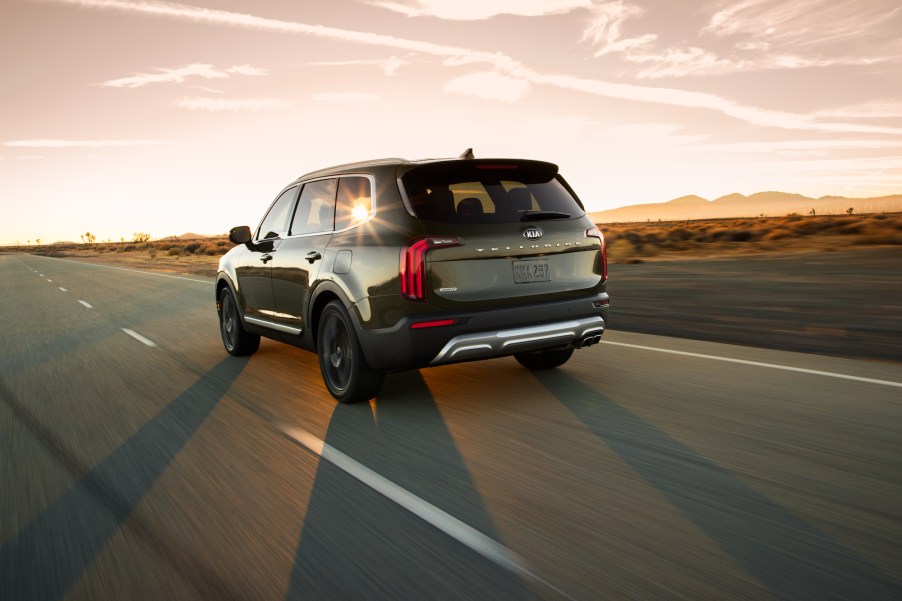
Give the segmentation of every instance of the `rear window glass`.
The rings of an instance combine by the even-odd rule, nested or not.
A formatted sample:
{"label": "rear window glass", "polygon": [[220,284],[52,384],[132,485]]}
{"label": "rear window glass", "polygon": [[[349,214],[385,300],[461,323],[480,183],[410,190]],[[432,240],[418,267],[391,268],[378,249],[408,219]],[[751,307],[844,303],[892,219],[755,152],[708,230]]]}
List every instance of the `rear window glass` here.
{"label": "rear window glass", "polygon": [[564,219],[580,217],[584,214],[583,208],[557,173],[557,167],[549,163],[533,162],[489,162],[469,161],[429,164],[414,168],[402,176],[402,182],[415,215],[420,219],[446,222],[481,223],[515,222],[533,219]]}

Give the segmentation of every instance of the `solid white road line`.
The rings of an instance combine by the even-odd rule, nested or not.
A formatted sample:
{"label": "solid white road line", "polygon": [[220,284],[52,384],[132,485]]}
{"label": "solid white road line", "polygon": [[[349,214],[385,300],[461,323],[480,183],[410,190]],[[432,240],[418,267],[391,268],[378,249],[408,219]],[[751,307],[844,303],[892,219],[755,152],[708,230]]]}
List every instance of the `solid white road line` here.
{"label": "solid white road line", "polygon": [[121,328],[125,333],[146,345],[153,348],[157,346],[154,342],[141,335],[137,333],[132,330],[125,328]]}
{"label": "solid white road line", "polygon": [[572,599],[569,595],[536,575],[529,570],[525,561],[508,548],[454,517],[413,494],[321,440],[301,429],[283,425],[273,424],[288,437],[356,479],[497,565],[514,573],[528,578],[554,591],[565,598]]}
{"label": "solid white road line", "polygon": [[902,382],[897,382],[856,376],[845,374],[794,367],[776,364],[731,358],[653,347],[610,341],[602,341],[602,344],[613,345],[644,350],[720,361],[740,364],[822,376],[894,387],[902,388]]}
{"label": "solid white road line", "polygon": [[84,306],[89,309],[93,308],[93,307],[89,302],[82,300],[77,301],[82,304]]}

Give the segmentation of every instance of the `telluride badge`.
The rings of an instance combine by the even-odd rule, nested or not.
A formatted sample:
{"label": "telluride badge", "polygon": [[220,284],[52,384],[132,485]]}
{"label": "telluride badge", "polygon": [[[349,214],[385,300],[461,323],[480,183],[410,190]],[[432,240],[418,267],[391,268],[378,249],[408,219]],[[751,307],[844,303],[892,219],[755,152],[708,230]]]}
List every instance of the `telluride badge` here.
{"label": "telluride badge", "polygon": [[523,236],[528,240],[537,240],[543,236],[542,230],[534,226],[530,226],[523,231]]}

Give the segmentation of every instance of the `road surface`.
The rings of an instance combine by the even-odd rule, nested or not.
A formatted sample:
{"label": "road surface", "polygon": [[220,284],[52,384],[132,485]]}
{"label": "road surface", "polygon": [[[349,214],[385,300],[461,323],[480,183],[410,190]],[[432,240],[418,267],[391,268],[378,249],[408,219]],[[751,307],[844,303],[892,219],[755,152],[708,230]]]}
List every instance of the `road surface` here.
{"label": "road surface", "polygon": [[314,355],[268,340],[252,358],[229,358],[220,344],[210,280],[159,275],[26,255],[0,257],[0,599],[756,599],[902,599],[902,366],[615,331],[553,373],[531,373],[509,358],[391,375],[380,397],[368,405],[337,406],[322,385]]}

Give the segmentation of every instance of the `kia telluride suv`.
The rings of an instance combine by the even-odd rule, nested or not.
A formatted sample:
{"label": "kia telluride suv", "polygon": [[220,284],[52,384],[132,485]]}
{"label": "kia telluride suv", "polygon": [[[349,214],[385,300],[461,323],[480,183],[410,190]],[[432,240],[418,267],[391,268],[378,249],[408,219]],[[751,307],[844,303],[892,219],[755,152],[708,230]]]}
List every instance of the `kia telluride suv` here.
{"label": "kia telluride suv", "polygon": [[384,159],[338,166],[303,175],[279,193],[255,231],[246,226],[232,228],[229,238],[235,245],[219,262],[215,297],[224,347],[232,355],[248,355],[258,350],[261,335],[316,352],[326,389],[341,403],[371,400],[381,389],[384,373],[512,355],[527,369],[550,369],[564,364],[575,350],[598,343],[606,325],[609,299],[606,290],[607,268],[604,238],[553,163],[516,159],[475,159],[469,149],[461,158],[415,161]]}

